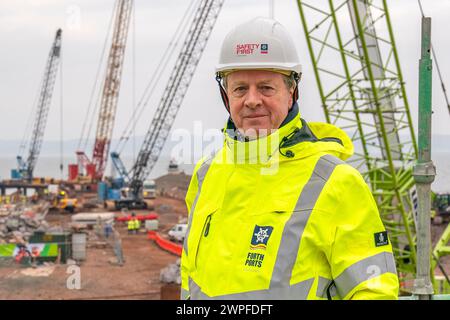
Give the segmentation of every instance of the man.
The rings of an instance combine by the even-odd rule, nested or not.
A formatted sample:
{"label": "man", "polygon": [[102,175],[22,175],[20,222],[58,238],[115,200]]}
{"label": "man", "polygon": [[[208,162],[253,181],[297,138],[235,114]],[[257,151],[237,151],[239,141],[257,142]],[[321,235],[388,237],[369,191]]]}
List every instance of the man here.
{"label": "man", "polygon": [[396,299],[398,295],[398,280],[391,246],[371,192],[359,172],[343,161],[353,154],[352,141],[341,129],[326,123],[308,123],[300,118],[299,109],[296,103],[301,69],[294,43],[284,28],[276,21],[264,18],[256,18],[233,29],[224,40],[217,70],[217,78],[224,103],[231,116],[224,131],[225,141],[223,148],[214,155],[201,160],[196,166],[186,197],[186,202],[189,209],[189,225],[182,252],[182,299]]}
{"label": "man", "polygon": [[127,222],[128,235],[129,234],[131,234],[135,233],[135,213],[133,212],[131,217],[130,218]]}
{"label": "man", "polygon": [[132,211],[132,216],[128,222],[128,232],[133,234],[137,234],[139,231],[141,224],[140,226],[140,222],[137,218],[135,213],[133,212]]}

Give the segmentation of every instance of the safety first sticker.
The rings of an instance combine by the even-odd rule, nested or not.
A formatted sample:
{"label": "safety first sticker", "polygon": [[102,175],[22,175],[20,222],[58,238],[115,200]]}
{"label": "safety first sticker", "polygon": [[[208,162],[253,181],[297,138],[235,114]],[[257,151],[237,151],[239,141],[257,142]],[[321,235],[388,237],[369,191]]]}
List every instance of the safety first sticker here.
{"label": "safety first sticker", "polygon": [[261,54],[268,54],[269,50],[269,48],[268,44],[258,44],[248,43],[246,44],[237,44],[236,47],[236,54],[239,55],[251,55],[256,53]]}

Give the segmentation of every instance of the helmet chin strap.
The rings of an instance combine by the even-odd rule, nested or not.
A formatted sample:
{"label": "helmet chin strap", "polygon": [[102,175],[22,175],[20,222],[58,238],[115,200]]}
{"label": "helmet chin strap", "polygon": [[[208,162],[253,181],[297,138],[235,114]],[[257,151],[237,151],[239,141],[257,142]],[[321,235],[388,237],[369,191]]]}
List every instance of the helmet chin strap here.
{"label": "helmet chin strap", "polygon": [[[222,100],[226,109],[229,114],[231,114],[230,111],[229,100],[226,91],[221,82],[222,78],[219,74],[220,73],[217,73],[215,78],[218,84]],[[298,85],[301,79],[301,72],[300,74],[294,73],[295,88],[293,94],[293,101],[289,111],[298,99],[299,94],[298,91]]]}
{"label": "helmet chin strap", "polygon": [[299,74],[295,73],[294,75],[295,87],[293,94],[293,102],[291,108],[295,104],[298,99],[299,95],[298,90],[298,85],[301,79],[301,73]]}
{"label": "helmet chin strap", "polygon": [[221,77],[218,72],[216,75],[216,80],[218,84],[222,100],[226,109],[230,115],[230,113],[229,100],[225,89],[222,84],[221,79],[222,81],[222,77]]}

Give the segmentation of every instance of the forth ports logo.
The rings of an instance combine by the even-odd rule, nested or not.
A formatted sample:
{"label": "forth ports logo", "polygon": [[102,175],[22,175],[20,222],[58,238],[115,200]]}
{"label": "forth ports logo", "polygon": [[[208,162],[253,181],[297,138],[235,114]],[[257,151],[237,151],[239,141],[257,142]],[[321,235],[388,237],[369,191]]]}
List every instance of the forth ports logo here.
{"label": "forth ports logo", "polygon": [[253,249],[266,249],[268,241],[273,230],[273,226],[261,226],[255,225],[251,242],[250,248]]}

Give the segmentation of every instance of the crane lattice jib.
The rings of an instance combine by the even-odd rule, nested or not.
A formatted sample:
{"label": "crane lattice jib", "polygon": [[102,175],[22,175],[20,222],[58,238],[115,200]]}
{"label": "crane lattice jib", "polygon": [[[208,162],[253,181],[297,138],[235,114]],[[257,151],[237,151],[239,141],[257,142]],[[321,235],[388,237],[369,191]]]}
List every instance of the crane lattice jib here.
{"label": "crane lattice jib", "polygon": [[355,167],[360,170],[371,187],[372,192],[377,202],[381,217],[389,233],[397,263],[397,268],[403,284],[407,284],[406,280],[414,278],[415,270],[415,187],[411,172],[412,167],[417,157],[417,145],[394,37],[386,0],[297,0],[300,15],[326,120],[330,123],[337,125],[348,133],[355,145],[355,155],[348,161]]}
{"label": "crane lattice jib", "polygon": [[170,131],[178,111],[185,95],[189,87],[190,83],[222,6],[224,0],[202,0],[199,5],[183,45],[169,79],[164,92],[146,135],[135,164],[132,169],[131,189],[134,196],[138,197],[140,191],[144,180],[149,175],[159,156]]}
{"label": "crane lattice jib", "polygon": [[38,102],[37,109],[33,126],[32,137],[30,144],[28,156],[25,165],[27,179],[32,179],[35,166],[42,146],[45,129],[47,121],[47,118],[51,103],[52,96],[59,64],[62,39],[62,30],[58,29],[48,57]]}
{"label": "crane lattice jib", "polygon": [[92,161],[95,165],[95,180],[101,180],[106,167],[110,143],[112,135],[119,94],[124,57],[131,14],[133,6],[133,0],[118,0],[117,8],[111,47],[107,63],[107,69],[104,83],[100,108],[97,125],[96,137],[94,147]]}
{"label": "crane lattice jib", "polygon": [[114,167],[117,171],[120,177],[123,178],[125,183],[128,184],[129,182],[129,174],[125,166],[120,158],[119,154],[116,152],[112,152],[111,155],[112,162]]}

